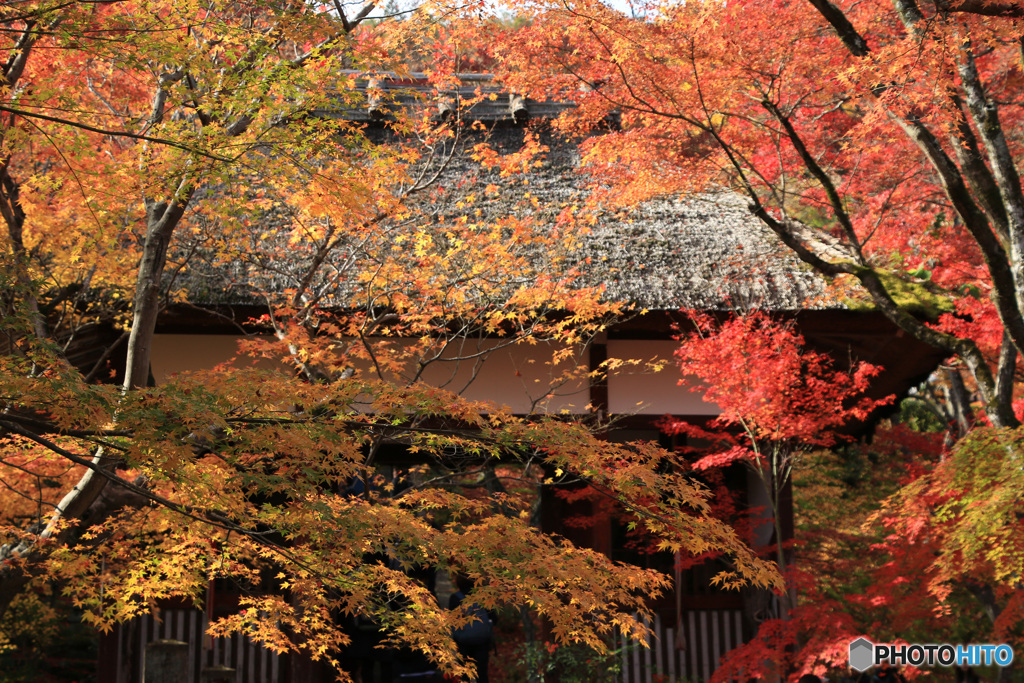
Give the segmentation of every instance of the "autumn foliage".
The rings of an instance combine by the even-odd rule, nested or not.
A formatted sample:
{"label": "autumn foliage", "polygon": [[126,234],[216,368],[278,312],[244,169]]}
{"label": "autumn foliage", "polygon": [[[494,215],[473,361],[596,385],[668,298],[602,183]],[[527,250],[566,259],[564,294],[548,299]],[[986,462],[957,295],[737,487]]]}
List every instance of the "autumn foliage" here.
{"label": "autumn foliage", "polygon": [[[244,605],[212,629],[247,633],[270,647],[332,659],[345,640],[337,615],[373,618],[393,641],[423,650],[449,672],[467,673],[447,637],[455,623],[403,569],[433,564],[480,579],[483,605],[526,604],[550,619],[557,638],[597,645],[612,626],[637,634],[641,596],[664,587],[665,578],[547,538],[529,524],[527,494],[539,464],[592,486],[642,523],[656,547],[732,558],[723,583],[779,584],[775,568],[744,546],[670,454],[648,445],[615,445],[595,438],[583,425],[467,401],[426,381],[436,371],[453,378],[496,349],[539,342],[551,345],[552,386],[579,376],[573,355],[623,310],[577,282],[582,267],[572,256],[582,226],[568,214],[538,220],[526,190],[504,217],[483,220],[478,207],[501,192],[485,181],[456,195],[438,189],[436,179],[459,162],[507,178],[537,162],[542,146],[531,134],[518,154],[466,143],[464,126],[438,126],[430,105],[390,114],[389,134],[375,137],[341,113],[369,107],[376,76],[423,68],[427,90],[449,87],[464,64],[494,67],[504,86],[521,95],[576,103],[554,126],[580,139],[596,212],[662,195],[727,189],[740,193],[781,242],[833,285],[830,302],[877,309],[907,334],[948,352],[957,378],[945,391],[958,416],[945,452],[917,448],[902,431],[889,451],[910,473],[877,514],[827,520],[886,560],[858,574],[870,589],[857,592],[795,572],[787,595],[806,594],[817,613],[791,599],[787,620],[764,628],[775,653],[803,653],[778,667],[836,665],[842,637],[882,626],[881,613],[910,632],[936,600],[942,628],[955,604],[990,616],[996,635],[1014,633],[1020,611],[1018,354],[1024,347],[1024,193],[1020,181],[1021,8],[998,0],[859,2],[760,0],[720,3],[635,3],[633,17],[593,0],[521,3],[517,22],[480,24],[485,9],[426,4],[401,22],[370,18],[374,4],[132,1],[16,4],[0,8],[0,219],[0,404],[4,545],[0,551],[0,612],[33,582],[57,581],[99,627],[130,618],[167,597],[198,601],[210,579],[224,578],[246,587]],[[760,476],[774,505],[810,447],[841,447],[838,429],[864,420],[877,403],[860,397],[874,371],[865,364],[840,369],[759,313],[717,321],[695,314],[696,337],[685,342],[678,363],[724,412],[712,427],[665,423],[676,434],[715,443],[697,469],[742,462]],[[242,353],[281,361],[278,371],[226,366],[148,387],[153,335],[161,312],[229,286],[265,307]],[[399,481],[377,477],[382,451],[395,447],[433,464]],[[499,471],[516,493],[493,486],[486,497],[464,495],[463,484]],[[97,329],[115,333],[100,354],[75,355]],[[846,566],[848,548],[819,543],[812,556]],[[775,565],[789,566],[777,526]],[[363,493],[343,495],[358,480]]]}
{"label": "autumn foliage", "polygon": [[[685,381],[707,401],[716,403],[722,412],[703,427],[671,416],[662,420],[661,427],[666,433],[684,438],[680,451],[685,457],[686,468],[695,472],[718,470],[741,463],[755,475],[768,499],[768,509],[761,512],[772,526],[771,549],[778,569],[788,577],[787,591],[780,594],[780,607],[775,619],[763,625],[758,636],[777,641],[778,635],[769,635],[770,624],[779,622],[784,630],[792,631],[797,625],[786,623],[795,619],[800,583],[793,567],[791,549],[787,549],[783,518],[791,514],[783,501],[792,484],[793,471],[809,450],[831,446],[845,439],[839,430],[865,420],[875,410],[891,402],[891,397],[879,401],[864,396],[870,378],[879,372],[878,368],[862,362],[845,371],[834,369],[834,359],[807,348],[805,340],[789,324],[773,320],[763,312],[755,311],[718,320],[708,314],[690,313],[693,330],[681,336],[681,345],[676,354]],[[739,665],[751,670],[749,661]],[[739,517],[737,509],[728,514]]]}
{"label": "autumn foliage", "polygon": [[[765,312],[757,311],[731,317],[719,324],[712,315],[691,311],[689,315],[695,330],[683,336],[683,342],[676,353],[680,371],[687,379],[688,389],[702,394],[704,400],[716,404],[722,411],[711,423],[718,428],[739,427],[750,442],[791,442],[807,446],[830,446],[836,443],[838,429],[853,422],[865,420],[873,409],[887,402],[863,397],[871,380],[881,369],[861,361],[848,371],[834,369],[835,361],[829,356],[806,348],[806,341],[791,325],[774,321]],[[669,432],[706,438],[709,433],[682,422],[669,420],[663,425]],[[722,453],[719,459],[703,459],[695,464],[697,468],[722,466],[744,455]]]}
{"label": "autumn foliage", "polygon": [[[903,489],[883,505],[879,499],[861,554],[879,558],[848,587],[834,603],[805,586],[810,601],[837,608],[820,623],[834,625],[839,640],[854,631],[898,637],[993,639],[1015,631],[1020,588],[1009,567],[1016,566],[1019,489],[1014,482],[1020,450],[1016,435],[1020,390],[1019,355],[1024,346],[1024,221],[1021,166],[1021,7],[1002,2],[886,2],[752,1],[720,3],[630,3],[632,17],[596,1],[524,3],[531,20],[525,30],[505,33],[496,51],[511,87],[541,96],[573,99],[579,106],[559,121],[564,131],[587,137],[585,161],[595,178],[598,199],[617,206],[656,196],[729,188],[745,197],[752,213],[777,234],[781,243],[833,284],[836,300],[880,311],[905,333],[949,353],[950,363],[914,401],[929,406],[929,424],[949,450],[939,455],[932,446],[917,452],[904,432],[897,439]],[[807,636],[774,632],[783,654],[801,646]],[[797,428],[798,416],[775,414],[763,430]],[[836,643],[820,644],[821,662],[841,663]],[[712,379],[726,387],[735,380],[724,373]],[[834,524],[860,535],[837,515]]]}
{"label": "autumn foliage", "polygon": [[525,92],[571,99],[579,106],[561,119],[563,130],[590,136],[584,160],[602,184],[604,200],[627,204],[652,196],[727,187],[745,196],[755,214],[812,268],[833,280],[850,300],[867,300],[906,332],[959,357],[972,374],[990,414],[1001,425],[1014,426],[1005,387],[992,368],[1005,331],[1018,349],[1023,346],[1018,273],[1021,192],[1016,167],[1020,109],[1013,96],[1021,75],[1017,43],[1020,9],[995,3],[864,3],[836,6],[825,2],[635,4],[636,18],[629,18],[598,2],[536,3],[529,28],[506,34],[499,50],[510,85]]}
{"label": "autumn foliage", "polygon": [[[0,269],[0,474],[6,491],[0,502],[0,612],[17,613],[32,586],[53,585],[99,629],[150,611],[167,599],[201,605],[212,580],[237,586],[240,607],[211,624],[211,634],[243,633],[276,652],[295,652],[334,663],[349,638],[342,625],[356,616],[375,622],[391,644],[421,651],[447,673],[469,675],[449,636],[467,617],[441,608],[413,574],[414,567],[439,567],[477,580],[476,601],[486,607],[525,606],[548,622],[555,639],[602,648],[610,630],[639,636],[645,597],[666,587],[666,578],[551,539],[531,524],[530,507],[542,465],[599,487],[624,507],[643,511],[646,529],[668,548],[723,551],[736,561],[719,579],[727,585],[777,583],[779,576],[709,512],[707,492],[660,466],[670,455],[650,445],[610,445],[578,423],[462,399],[455,378],[493,351],[523,343],[549,347],[552,387],[580,375],[573,356],[622,309],[577,284],[573,226],[538,223],[527,210],[483,220],[477,206],[499,192],[492,183],[448,193],[435,182],[451,164],[514,175],[542,151],[533,137],[517,155],[465,143],[462,125],[439,126],[426,106],[396,112],[382,136],[336,112],[363,111],[371,104],[373,75],[403,68],[402,58],[436,38],[437,9],[425,8],[403,23],[368,18],[374,4],[353,11],[308,3],[162,2],[28,3],[2,8],[3,85],[0,89],[0,214],[4,223]],[[240,291],[266,313],[244,330],[261,332],[241,345],[239,361],[149,386],[150,363],[157,320],[169,307],[194,305]],[[399,450],[410,463],[397,475],[381,454]],[[486,477],[488,496],[465,493]],[[248,357],[276,362],[255,368]],[[452,73],[436,71],[437,88]]]}

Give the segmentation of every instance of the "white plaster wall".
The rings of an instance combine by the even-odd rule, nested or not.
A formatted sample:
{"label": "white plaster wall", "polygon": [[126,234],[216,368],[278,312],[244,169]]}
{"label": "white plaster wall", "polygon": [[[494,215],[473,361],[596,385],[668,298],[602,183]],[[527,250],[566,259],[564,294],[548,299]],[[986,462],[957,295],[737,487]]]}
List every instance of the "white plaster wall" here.
{"label": "white plaster wall", "polygon": [[569,381],[563,381],[564,373],[578,370],[585,373],[589,362],[589,351],[575,348],[567,359],[552,367],[551,360],[555,353],[566,349],[564,345],[541,342],[496,348],[501,340],[472,340],[462,347],[451,350],[448,356],[456,358],[484,354],[480,359],[442,361],[433,364],[424,372],[423,381],[451,390],[471,400],[490,401],[506,406],[514,413],[524,414],[532,411],[585,413],[590,400],[589,383],[586,377],[578,374]]}
{"label": "white plaster wall", "polygon": [[[534,407],[539,411],[585,413],[591,398],[586,378],[580,377],[559,386],[554,378],[578,365],[584,370],[589,360],[588,350],[575,349],[569,358],[553,369],[549,364],[552,355],[564,346],[542,342],[498,348],[501,340],[470,340],[448,351],[449,360],[431,364],[423,375],[423,381],[448,389],[472,400],[492,401],[507,407],[516,413],[527,413]],[[720,412],[716,405],[704,402],[700,395],[678,384],[682,378],[671,356],[678,342],[646,340],[608,340],[607,357],[642,361],[661,360],[666,367],[657,374],[641,365],[624,367],[610,373],[608,380],[609,412],[617,415],[644,414],[716,415]],[[228,335],[163,334],[154,338],[152,364],[154,377],[159,384],[175,373],[208,368],[236,357],[239,337]],[[285,366],[263,360],[259,365],[268,368]]]}
{"label": "white plaster wall", "polygon": [[[232,335],[158,334],[154,336],[151,359],[151,366],[154,378],[158,385],[163,383],[173,374],[212,368],[233,358],[238,355],[238,342],[242,337]],[[268,369],[285,368],[282,364],[267,360],[258,361],[256,366]],[[237,365],[252,366],[251,359],[242,358]]]}
{"label": "white plaster wall", "polygon": [[[552,412],[568,411],[574,413],[586,412],[590,397],[587,379],[579,377],[565,383],[559,381],[562,374],[577,367],[585,372],[589,359],[589,352],[575,348],[569,358],[552,368],[549,363],[554,353],[566,347],[547,343],[521,344],[500,348],[500,340],[470,340],[449,348],[446,360],[431,363],[423,373],[422,381],[459,393],[470,400],[491,401],[505,406],[516,413],[526,413],[532,410]],[[174,373],[210,368],[237,355],[238,336],[218,335],[163,334],[154,336],[152,363],[154,378],[160,384]],[[269,361],[262,361],[261,367],[286,367]]]}
{"label": "white plaster wall", "polygon": [[[721,411],[717,405],[703,401],[701,395],[679,384],[684,379],[673,358],[673,353],[678,347],[678,342],[671,340],[609,340],[607,344],[607,354],[610,359],[614,358],[641,361],[639,366],[626,366],[610,373],[608,379],[609,410],[610,414],[683,415],[718,415]],[[658,360],[664,362],[664,369],[656,373],[645,367],[647,361]]]}

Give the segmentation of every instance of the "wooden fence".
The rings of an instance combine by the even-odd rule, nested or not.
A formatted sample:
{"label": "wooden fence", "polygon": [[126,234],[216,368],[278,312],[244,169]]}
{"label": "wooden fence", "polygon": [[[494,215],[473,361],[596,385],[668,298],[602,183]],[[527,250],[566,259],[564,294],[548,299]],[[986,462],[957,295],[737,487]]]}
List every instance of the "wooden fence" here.
{"label": "wooden fence", "polygon": [[622,683],[654,683],[658,681],[667,681],[696,683],[700,681],[706,683],[716,669],[723,655],[743,643],[742,612],[738,610],[692,610],[683,614],[683,641],[686,649],[676,649],[676,629],[664,627],[659,616],[646,622],[653,633],[648,642],[649,647],[626,641],[620,641],[622,656]]}
{"label": "wooden fence", "polygon": [[184,683],[203,683],[202,672],[213,667],[229,667],[235,669],[233,683],[282,683],[286,671],[282,657],[250,641],[248,637],[237,634],[226,638],[210,638],[204,634],[207,625],[205,612],[193,609],[161,609],[157,616],[147,614],[120,626],[116,635],[116,660],[118,664],[116,683],[134,683],[141,680],[145,648],[148,643],[164,639],[183,641],[189,645],[189,677]]}
{"label": "wooden fence", "polygon": [[[189,677],[184,683],[203,683],[202,672],[212,667],[225,666],[235,669],[233,683],[283,683],[286,669],[283,658],[251,642],[247,637],[238,635],[227,638],[211,638],[205,635],[206,616],[202,611],[186,609],[163,609],[155,616],[145,615],[119,627],[116,636],[118,670],[115,683],[134,683],[141,680],[145,648],[148,643],[163,639],[183,641],[189,644]],[[634,642],[620,640],[621,662],[621,683],[683,683],[707,683],[724,654],[743,643],[741,610],[690,610],[683,615],[683,641],[686,649],[676,649],[676,628],[665,626],[658,616],[646,622],[652,633],[646,648]]]}

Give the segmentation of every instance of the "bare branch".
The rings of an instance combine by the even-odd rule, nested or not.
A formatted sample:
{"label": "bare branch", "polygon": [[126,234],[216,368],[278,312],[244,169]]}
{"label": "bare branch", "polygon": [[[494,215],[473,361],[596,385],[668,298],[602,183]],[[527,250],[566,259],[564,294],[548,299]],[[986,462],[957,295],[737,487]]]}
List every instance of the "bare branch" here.
{"label": "bare branch", "polygon": [[63,119],[0,104],[0,110],[28,118],[38,119],[113,137],[121,137],[140,140],[179,149],[204,157],[223,162],[231,162],[231,159],[214,154],[193,146],[172,140],[124,131],[102,129],[82,123],[68,119]]}

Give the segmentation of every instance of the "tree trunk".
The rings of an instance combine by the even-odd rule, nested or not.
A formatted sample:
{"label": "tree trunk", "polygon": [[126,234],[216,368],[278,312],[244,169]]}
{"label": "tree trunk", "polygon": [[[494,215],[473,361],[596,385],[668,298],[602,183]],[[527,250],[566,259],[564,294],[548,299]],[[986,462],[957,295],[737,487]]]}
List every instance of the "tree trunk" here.
{"label": "tree trunk", "polygon": [[[176,198],[168,202],[147,202],[147,234],[140,266],[134,303],[134,316],[128,344],[128,358],[123,389],[128,391],[145,386],[148,378],[153,336],[160,307],[160,289],[171,236],[179,223],[192,193],[187,177],[181,181]],[[6,546],[0,549],[0,562],[6,565],[0,572],[0,618],[13,600],[40,571],[33,564],[42,558],[37,542],[42,540],[61,541],[72,538],[78,530],[74,527],[62,527],[62,522],[68,518],[81,520],[97,501],[111,480],[103,472],[113,475],[119,459],[99,447],[94,453],[92,460],[94,468],[86,471],[76,485],[62,499],[35,539],[24,541],[16,546]],[[10,560],[19,559],[18,567],[9,566]],[[101,516],[110,515],[117,507],[105,510]]]}

